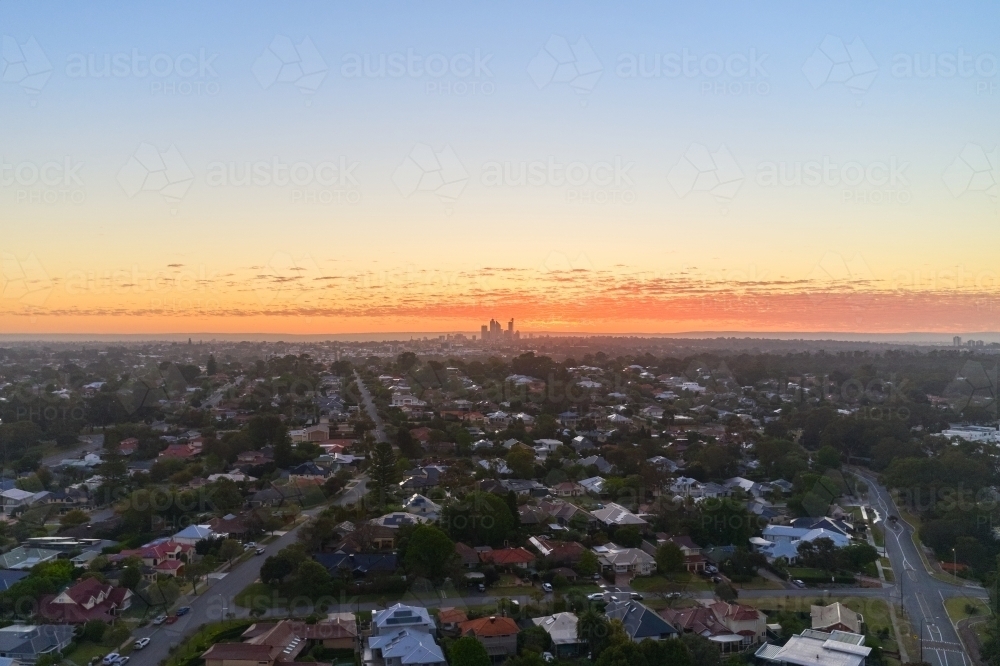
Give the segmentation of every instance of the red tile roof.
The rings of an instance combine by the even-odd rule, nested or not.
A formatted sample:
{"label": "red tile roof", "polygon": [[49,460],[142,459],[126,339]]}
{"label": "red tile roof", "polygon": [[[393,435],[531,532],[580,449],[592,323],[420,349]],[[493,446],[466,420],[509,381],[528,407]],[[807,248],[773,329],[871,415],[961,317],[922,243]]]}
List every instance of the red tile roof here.
{"label": "red tile roof", "polygon": [[501,566],[507,565],[526,564],[536,561],[535,555],[520,546],[519,548],[507,548],[480,553],[481,560],[485,563],[490,563]]}
{"label": "red tile roof", "polygon": [[459,624],[459,629],[463,635],[473,635],[477,637],[491,637],[517,634],[519,630],[515,621],[512,618],[491,616],[463,622]]}

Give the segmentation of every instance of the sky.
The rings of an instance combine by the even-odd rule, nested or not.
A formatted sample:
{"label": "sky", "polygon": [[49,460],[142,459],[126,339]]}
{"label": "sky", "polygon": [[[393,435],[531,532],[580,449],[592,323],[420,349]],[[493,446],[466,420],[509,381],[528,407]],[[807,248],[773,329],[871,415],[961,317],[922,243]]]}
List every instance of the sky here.
{"label": "sky", "polygon": [[879,333],[996,331],[1000,277],[996,254],[1000,168],[1000,52],[997,3],[859,2],[598,3],[594,2],[390,3],[296,2],[56,3],[0,0],[0,333],[337,333],[477,330],[492,317],[528,332],[826,331]]}

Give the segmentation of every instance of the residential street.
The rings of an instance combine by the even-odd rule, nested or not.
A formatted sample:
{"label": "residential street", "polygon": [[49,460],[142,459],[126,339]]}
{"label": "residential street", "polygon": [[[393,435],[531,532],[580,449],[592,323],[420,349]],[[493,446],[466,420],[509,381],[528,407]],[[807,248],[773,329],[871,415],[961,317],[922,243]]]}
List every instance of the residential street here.
{"label": "residential street", "polygon": [[[886,550],[898,583],[893,588],[893,599],[898,603],[901,595],[906,618],[901,618],[901,631],[907,631],[923,644],[923,660],[935,666],[962,666],[971,663],[945,610],[944,599],[957,596],[987,598],[984,588],[972,585],[961,586],[944,582],[932,576],[926,569],[912,538],[913,528],[900,518],[894,528],[888,519],[884,523]],[[865,471],[859,473],[868,485],[872,505],[884,519],[899,514],[890,494],[877,481],[872,473]],[[921,655],[908,655],[916,662]]]}
{"label": "residential street", "polygon": [[388,441],[385,432],[383,424],[375,406],[370,393],[359,374],[355,371],[354,373],[364,406],[367,413],[370,418],[375,424],[376,442]]}
{"label": "residential street", "polygon": [[[296,541],[298,532],[305,523],[303,522],[268,545],[265,555],[251,557],[217,580],[209,580],[207,588],[199,583],[199,595],[181,598],[174,608],[186,605],[191,606],[191,612],[180,618],[172,625],[164,624],[158,627],[149,625],[138,630],[134,638],[151,637],[151,642],[145,649],[134,652],[130,663],[134,666],[155,666],[167,657],[169,647],[180,643],[204,624],[221,620],[225,614],[230,613],[246,617],[249,613],[248,609],[236,607],[234,601],[236,595],[259,577],[260,569],[267,555],[273,554]],[[302,512],[307,516],[314,516],[326,507],[320,507]]]}

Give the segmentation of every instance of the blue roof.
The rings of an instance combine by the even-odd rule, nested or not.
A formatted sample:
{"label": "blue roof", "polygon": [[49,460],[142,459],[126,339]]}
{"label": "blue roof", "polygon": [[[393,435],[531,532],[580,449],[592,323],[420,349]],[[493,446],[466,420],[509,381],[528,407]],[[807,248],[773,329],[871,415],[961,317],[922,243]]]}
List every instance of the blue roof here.
{"label": "blue roof", "polygon": [[30,574],[26,571],[0,570],[0,591],[6,591],[15,583],[25,578]]}

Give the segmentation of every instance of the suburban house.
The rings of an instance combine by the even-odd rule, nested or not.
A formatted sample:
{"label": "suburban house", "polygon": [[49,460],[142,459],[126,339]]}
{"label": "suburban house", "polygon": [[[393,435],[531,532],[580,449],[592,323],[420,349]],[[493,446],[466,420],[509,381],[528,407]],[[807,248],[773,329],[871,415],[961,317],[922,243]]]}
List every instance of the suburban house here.
{"label": "suburban house", "polygon": [[459,624],[459,631],[462,636],[473,636],[483,644],[490,658],[496,661],[502,661],[506,658],[516,656],[517,650],[517,635],[519,631],[517,624],[513,619],[505,617],[490,616],[463,622]]}
{"label": "suburban house", "polygon": [[11,488],[0,492],[0,504],[2,504],[2,510],[4,514],[10,514],[26,507],[32,503],[35,493],[16,488]]}
{"label": "suburban house", "polygon": [[504,567],[526,569],[534,565],[536,558],[534,554],[522,547],[516,548],[508,548],[486,551],[480,553],[480,560],[485,564],[492,564],[499,567]]}
{"label": "suburban house", "polygon": [[708,606],[717,619],[731,632],[742,637],[744,647],[757,644],[763,641],[767,630],[767,619],[764,613],[753,607],[736,603],[732,604],[719,601]]}
{"label": "suburban house", "polygon": [[872,649],[864,646],[865,635],[839,631],[824,632],[806,628],[798,635],[794,635],[782,647],[764,643],[754,654],[760,662],[794,666],[863,666]]}
{"label": "suburban house", "polygon": [[424,607],[406,605],[398,603],[372,615],[372,635],[382,635],[386,633],[392,633],[401,628],[415,629],[425,633],[434,633],[437,625]]}
{"label": "suburban house", "polygon": [[551,490],[556,496],[563,497],[576,497],[584,495],[586,491],[582,486],[573,482],[567,481],[554,485]]}
{"label": "suburban house", "polygon": [[276,663],[293,662],[317,644],[329,649],[354,649],[357,641],[356,621],[346,613],[336,618],[318,621],[314,624],[290,620],[256,623],[250,626],[241,636],[242,643],[215,643],[201,656],[207,666],[272,666]]}
{"label": "suburban house", "polygon": [[410,513],[426,517],[432,520],[436,520],[441,511],[442,507],[428,498],[420,494],[414,494],[403,504],[403,508]]}
{"label": "suburban house", "polygon": [[40,656],[60,652],[67,647],[73,639],[74,628],[66,625],[23,625],[16,624],[0,628],[0,658],[14,660],[12,664],[34,664]]}
{"label": "suburban house", "polygon": [[626,508],[616,503],[609,503],[604,508],[594,510],[592,514],[598,522],[606,527],[610,528],[628,525],[644,526],[648,525],[647,521],[634,514]]}
{"label": "suburban house", "polygon": [[206,525],[190,525],[173,535],[172,540],[178,543],[191,546],[195,546],[198,541],[209,539],[214,539],[224,535],[216,534],[207,523]]}
{"label": "suburban house", "polygon": [[841,548],[850,544],[851,539],[838,531],[833,531],[823,528],[809,529],[802,527],[769,524],[764,527],[761,537],[751,537],[750,542],[756,551],[762,553],[771,561],[784,556],[790,563],[797,559],[799,544],[825,538],[833,542],[835,547]]}
{"label": "suburban house", "polygon": [[459,624],[468,620],[468,618],[464,610],[453,607],[444,607],[439,609],[438,618],[438,623],[442,631],[451,632],[458,632]]}
{"label": "suburban house", "polygon": [[480,564],[479,554],[475,549],[461,542],[455,542],[455,551],[460,560],[464,568],[474,568]]}
{"label": "suburban house", "polygon": [[696,573],[704,570],[706,563],[701,547],[696,544],[689,536],[673,536],[665,539],[664,543],[672,543],[680,549],[684,556],[684,565],[687,572]]}
{"label": "suburban house", "polygon": [[563,564],[576,564],[586,549],[583,545],[577,542],[558,541],[550,540],[543,536],[529,538],[529,543],[538,550],[542,557],[551,562]]}
{"label": "suburban house", "polygon": [[415,629],[398,629],[388,634],[374,635],[368,638],[368,645],[362,656],[362,663],[366,666],[448,666],[443,652],[431,634]]}
{"label": "suburban house", "polygon": [[660,640],[674,638],[680,635],[676,629],[654,611],[643,604],[633,600],[609,603],[604,613],[609,620],[619,620],[623,625],[626,632],[633,641],[638,643],[647,638],[654,640]]}
{"label": "suburban house", "polygon": [[447,662],[441,649],[437,644],[433,636],[437,626],[425,608],[396,604],[373,615],[371,626],[372,635],[368,639],[368,644],[363,654],[363,663],[372,666],[380,664],[386,666],[446,666]]}
{"label": "suburban house", "polygon": [[548,633],[552,642],[554,656],[561,658],[570,658],[575,657],[585,651],[587,643],[577,638],[577,616],[569,612],[563,612],[552,615],[533,618],[531,622],[540,627]]}
{"label": "suburban house", "polygon": [[864,621],[863,615],[853,611],[839,602],[824,606],[818,606],[814,605],[810,607],[811,621],[811,628],[816,630],[829,632],[834,631],[848,632],[863,635]]}
{"label": "suburban house", "polygon": [[61,623],[79,624],[94,620],[112,621],[114,617],[130,607],[133,594],[129,589],[101,582],[93,577],[79,582],[56,595],[43,596],[39,603],[39,615],[47,619]]}
{"label": "suburban house", "polygon": [[19,546],[0,556],[0,568],[8,570],[29,570],[39,563],[50,561],[59,557],[60,551],[52,549],[35,548],[31,548],[23,546]]}
{"label": "suburban house", "polygon": [[625,573],[631,573],[637,575],[650,575],[656,571],[656,562],[654,556],[638,548],[625,548],[610,542],[601,546],[597,546],[592,549],[597,556],[602,569],[618,574]]}

